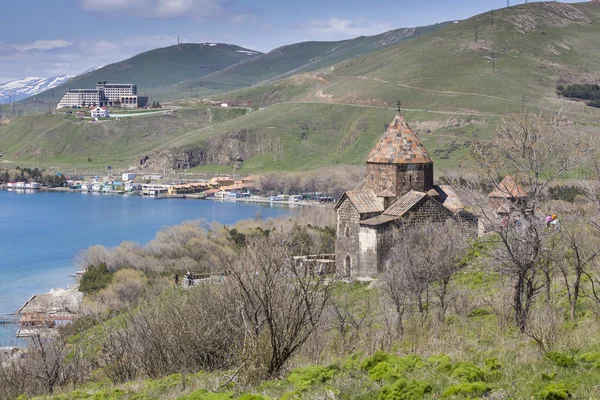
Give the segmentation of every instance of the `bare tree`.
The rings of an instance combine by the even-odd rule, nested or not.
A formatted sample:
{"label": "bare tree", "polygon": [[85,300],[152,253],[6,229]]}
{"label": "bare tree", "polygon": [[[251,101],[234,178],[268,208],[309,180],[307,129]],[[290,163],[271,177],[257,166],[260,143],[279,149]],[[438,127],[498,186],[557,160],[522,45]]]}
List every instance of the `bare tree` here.
{"label": "bare tree", "polygon": [[597,232],[588,225],[573,222],[562,231],[560,239],[557,244],[559,248],[554,260],[560,271],[563,279],[569,304],[569,314],[571,320],[575,320],[577,307],[580,298],[584,289],[582,286],[582,278],[589,275],[592,288],[592,298],[595,292],[594,283],[592,277],[592,273],[595,263],[600,256],[600,242],[597,236]]}
{"label": "bare tree", "polygon": [[395,306],[398,317],[398,331],[401,335],[403,331],[402,319],[406,310],[407,302],[410,298],[415,299],[418,311],[422,315],[428,311],[431,291],[437,301],[437,316],[440,321],[444,320],[448,304],[449,285],[453,276],[463,267],[460,261],[466,251],[468,233],[457,222],[449,221],[445,224],[435,223],[408,224],[397,229],[388,235],[388,245],[390,249],[386,255],[388,267],[382,279],[384,291]]}
{"label": "bare tree", "polygon": [[[539,115],[522,114],[511,117],[496,133],[494,143],[474,145],[473,160],[485,185],[496,189],[505,199],[502,212],[488,205],[487,196],[480,196],[477,205],[483,222],[496,234],[490,237],[491,245],[488,254],[494,261],[499,271],[513,281],[513,306],[516,324],[521,331],[525,331],[529,312],[540,288],[549,282],[540,282],[540,272],[549,259],[548,237],[551,233],[543,226],[543,216],[537,211],[550,184],[574,169],[585,160],[590,151],[590,146],[578,137],[565,131],[564,122],[558,115],[550,118]],[[510,174],[514,182],[509,185],[500,183],[506,174]]]}
{"label": "bare tree", "polygon": [[294,263],[292,250],[296,244],[293,232],[277,232],[266,236],[262,235],[251,237],[231,273],[243,319],[246,325],[247,343],[255,348],[261,345],[263,339],[268,342],[268,350],[262,348],[260,352],[268,352],[264,374],[269,377],[277,376],[287,360],[297,352],[315,330],[321,321],[321,317],[330,296],[330,286],[316,277],[308,266],[299,266]]}

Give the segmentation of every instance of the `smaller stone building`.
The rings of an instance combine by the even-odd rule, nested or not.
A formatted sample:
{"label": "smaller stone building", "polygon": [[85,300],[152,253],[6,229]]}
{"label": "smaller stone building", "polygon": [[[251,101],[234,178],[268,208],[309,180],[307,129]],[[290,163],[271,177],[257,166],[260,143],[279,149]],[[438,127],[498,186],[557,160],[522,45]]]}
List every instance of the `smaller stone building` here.
{"label": "smaller stone building", "polygon": [[367,158],[366,179],[354,189],[345,193],[335,205],[337,229],[337,234],[335,246],[336,270],[338,274],[355,277],[376,276],[385,270],[388,238],[389,234],[395,229],[408,224],[432,223],[444,223],[449,220],[468,222],[476,230],[477,218],[464,210],[463,205],[451,186],[443,185],[434,185],[433,172],[433,161],[425,148],[399,112]]}
{"label": "smaller stone building", "polygon": [[488,194],[488,201],[489,205],[496,214],[500,215],[504,215],[508,214],[514,205],[519,204],[526,201],[528,197],[528,193],[519,185],[516,182],[514,178],[510,175],[506,175],[502,181]]}

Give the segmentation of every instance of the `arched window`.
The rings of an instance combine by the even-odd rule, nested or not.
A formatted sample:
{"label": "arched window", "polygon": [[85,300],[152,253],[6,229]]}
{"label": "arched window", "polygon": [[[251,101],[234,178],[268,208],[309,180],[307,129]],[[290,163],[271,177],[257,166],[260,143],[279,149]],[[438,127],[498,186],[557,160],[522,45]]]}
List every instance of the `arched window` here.
{"label": "arched window", "polygon": [[348,255],[345,260],[345,274],[348,276],[352,275],[351,274],[352,267],[351,266],[351,259],[349,255]]}
{"label": "arched window", "polygon": [[346,224],[344,236],[347,237],[349,237],[350,229],[349,231],[349,226],[350,225]]}

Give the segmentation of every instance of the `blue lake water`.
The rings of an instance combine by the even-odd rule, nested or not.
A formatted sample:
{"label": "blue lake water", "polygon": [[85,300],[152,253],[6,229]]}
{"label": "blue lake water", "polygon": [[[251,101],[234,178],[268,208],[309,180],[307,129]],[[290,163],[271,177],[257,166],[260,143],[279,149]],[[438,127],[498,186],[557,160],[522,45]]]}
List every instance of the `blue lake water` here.
{"label": "blue lake water", "polygon": [[[145,244],[152,240],[161,227],[178,224],[187,220],[202,219],[231,225],[243,219],[254,218],[259,211],[263,218],[276,217],[289,214],[292,210],[285,207],[227,202],[193,200],[144,198],[137,196],[103,195],[88,193],[55,193],[51,192],[23,193],[0,191],[0,315],[14,313],[28,298],[37,293],[46,293],[53,288],[65,287],[73,280],[67,277],[78,269],[73,260],[79,251],[97,244],[109,247],[116,246],[126,240]],[[14,344],[14,335],[16,328],[12,325],[0,325],[0,346]]]}

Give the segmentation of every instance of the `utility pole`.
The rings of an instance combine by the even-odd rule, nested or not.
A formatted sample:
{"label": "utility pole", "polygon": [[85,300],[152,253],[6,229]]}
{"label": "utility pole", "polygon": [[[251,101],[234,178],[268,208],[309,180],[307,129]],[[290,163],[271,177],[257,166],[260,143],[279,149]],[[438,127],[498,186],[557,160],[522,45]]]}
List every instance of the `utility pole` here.
{"label": "utility pole", "polygon": [[178,34],[177,36],[177,45],[181,44],[180,43],[180,39]]}
{"label": "utility pole", "polygon": [[251,81],[249,77],[248,79],[248,87],[252,86],[251,85]]}
{"label": "utility pole", "polygon": [[523,114],[525,111],[525,95],[523,94],[522,96],[521,111]]}
{"label": "utility pole", "polygon": [[507,8],[510,7],[510,0],[507,0],[507,7],[506,5]]}
{"label": "utility pole", "polygon": [[200,87],[203,87],[203,81],[201,77],[200,82]]}
{"label": "utility pole", "polygon": [[494,8],[492,8],[491,15],[491,27],[495,26],[494,25]]}
{"label": "utility pole", "polygon": [[495,65],[495,52],[492,52],[492,72],[494,73],[496,72]]}

